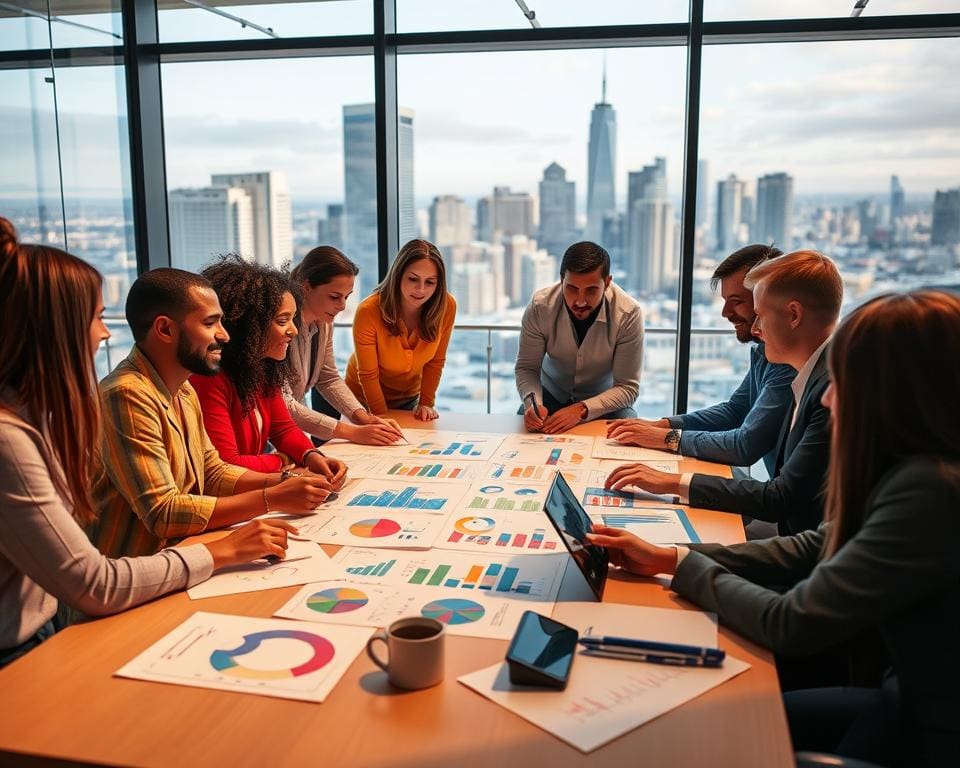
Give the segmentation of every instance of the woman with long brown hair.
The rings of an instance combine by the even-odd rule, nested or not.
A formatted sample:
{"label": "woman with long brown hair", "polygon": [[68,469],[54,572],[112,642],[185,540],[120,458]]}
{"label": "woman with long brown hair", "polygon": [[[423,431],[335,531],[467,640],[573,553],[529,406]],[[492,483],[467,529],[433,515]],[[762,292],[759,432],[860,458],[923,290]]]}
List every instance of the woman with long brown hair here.
{"label": "woman with long brown hair", "polygon": [[382,416],[389,408],[412,410],[416,418],[423,420],[436,419],[435,398],[456,313],[456,302],[447,290],[444,261],[437,247],[425,240],[411,240],[402,247],[380,286],[358,306],[353,327],[355,350],[347,365],[346,384],[371,413]]}
{"label": "woman with long brown hair", "polygon": [[[0,216],[0,338],[0,667],[23,654],[54,633],[58,599],[89,615],[111,614],[208,578],[215,569],[272,555],[285,556],[287,531],[296,530],[284,521],[254,521],[216,542],[165,550],[149,557],[109,559],[92,545],[80,525],[96,518],[89,491],[97,460],[100,413],[93,361],[99,344],[110,335],[103,321],[102,277],[91,265],[55,247],[19,244],[13,224]],[[14,332],[16,328],[29,328],[29,333]]]}
{"label": "woman with long brown hair", "polygon": [[613,562],[639,575],[673,574],[672,589],[704,608],[717,613],[722,623],[784,657],[808,656],[870,630],[879,631],[894,674],[879,689],[849,688],[791,692],[785,695],[795,748],[829,751],[886,765],[960,766],[960,670],[952,659],[960,640],[960,563],[955,542],[960,507],[960,296],[947,292],[930,290],[880,296],[851,313],[836,331],[829,353],[831,383],[822,400],[832,411],[831,456],[827,485],[826,524],[798,535],[730,546],[656,547],[620,529],[595,528],[591,541],[610,548]]}

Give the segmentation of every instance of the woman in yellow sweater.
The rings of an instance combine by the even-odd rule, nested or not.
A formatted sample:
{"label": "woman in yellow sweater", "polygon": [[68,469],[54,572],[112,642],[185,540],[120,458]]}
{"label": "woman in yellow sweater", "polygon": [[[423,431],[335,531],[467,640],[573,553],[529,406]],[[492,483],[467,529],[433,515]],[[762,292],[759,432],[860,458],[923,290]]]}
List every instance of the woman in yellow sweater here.
{"label": "woman in yellow sweater", "polygon": [[447,291],[444,262],[437,247],[425,240],[412,240],[402,247],[381,285],[358,306],[354,319],[353,332],[355,351],[348,363],[345,382],[371,414],[384,415],[388,408],[412,410],[418,420],[436,420],[435,398],[456,313],[456,302]]}

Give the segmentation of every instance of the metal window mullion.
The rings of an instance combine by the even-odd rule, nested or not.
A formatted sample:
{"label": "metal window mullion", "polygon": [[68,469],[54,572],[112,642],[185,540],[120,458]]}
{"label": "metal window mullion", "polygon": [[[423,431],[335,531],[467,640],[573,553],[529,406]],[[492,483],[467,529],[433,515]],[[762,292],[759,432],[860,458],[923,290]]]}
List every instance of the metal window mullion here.
{"label": "metal window mullion", "polygon": [[158,24],[155,0],[123,0],[124,58],[130,152],[133,220],[138,275],[155,267],[170,266],[168,222],[159,55],[144,48],[158,43]]}
{"label": "metal window mullion", "polygon": [[392,258],[399,248],[399,150],[397,82],[397,47],[388,41],[388,35],[393,36],[396,30],[396,0],[372,0],[374,7],[374,61],[377,199],[378,256],[378,271],[380,280],[384,279]]}
{"label": "metal window mullion", "polygon": [[676,352],[675,413],[683,413],[687,410],[690,363],[693,285],[695,246],[697,184],[697,170],[699,147],[699,132],[704,0],[690,0],[690,20],[687,53],[684,162],[684,188],[681,219],[682,227],[681,241],[680,284]]}

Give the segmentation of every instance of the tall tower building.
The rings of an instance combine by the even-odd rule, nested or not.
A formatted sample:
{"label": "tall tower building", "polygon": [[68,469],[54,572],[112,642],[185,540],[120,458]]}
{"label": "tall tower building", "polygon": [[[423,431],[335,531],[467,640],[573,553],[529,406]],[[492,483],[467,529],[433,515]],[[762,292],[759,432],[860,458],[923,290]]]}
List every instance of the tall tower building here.
{"label": "tall tower building", "polygon": [[197,189],[172,189],[168,196],[170,234],[171,266],[189,271],[196,272],[219,254],[235,252],[248,259],[253,256],[256,241],[251,199],[245,189],[238,187],[212,187]]}
{"label": "tall tower building", "polygon": [[267,172],[216,174],[211,176],[211,187],[242,188],[250,198],[255,244],[251,256],[257,263],[278,267],[292,259],[292,219],[291,204],[286,175],[281,172]]}
{"label": "tall tower building", "polygon": [[960,187],[944,191],[937,190],[934,197],[931,237],[932,245],[952,245],[960,243]]}
{"label": "tall tower building", "polygon": [[470,219],[470,211],[463,199],[454,195],[442,195],[434,198],[429,210],[429,239],[442,250],[450,246],[470,243],[473,238],[472,225]]}
{"label": "tall tower building", "polygon": [[545,170],[539,185],[540,227],[539,245],[552,255],[560,257],[569,245],[573,244],[576,234],[575,182],[566,180],[566,170],[554,161]]}
{"label": "tall tower building", "polygon": [[789,174],[781,173],[768,174],[758,179],[756,198],[756,231],[752,239],[763,243],[774,244],[786,253],[791,249],[792,235],[793,200],[793,179]]}
{"label": "tall tower building", "polygon": [[615,184],[617,129],[615,109],[606,100],[606,68],[604,62],[604,69],[601,101],[595,105],[591,113],[588,153],[587,207],[587,225],[586,238],[595,242],[600,242],[602,238],[604,217],[615,211]]}
{"label": "tall tower building", "polygon": [[414,110],[403,107],[398,107],[398,191],[399,225],[399,243],[402,245],[410,240],[418,237],[418,230],[414,197]]}
{"label": "tall tower building", "polygon": [[904,213],[905,201],[905,192],[897,175],[892,175],[890,183],[890,220],[891,228]]}
{"label": "tall tower building", "polygon": [[480,239],[488,242],[515,235],[535,236],[537,228],[537,213],[534,198],[527,192],[512,192],[509,187],[498,186],[494,188],[492,197],[481,198],[477,204],[478,235]]}
{"label": "tall tower building", "polygon": [[710,208],[709,204],[710,192],[709,186],[710,180],[709,161],[705,159],[698,160],[697,174],[696,217],[696,223],[698,227],[703,226],[708,224],[710,220]]}
{"label": "tall tower building", "polygon": [[739,231],[742,218],[742,199],[746,183],[732,174],[717,183],[716,211],[716,234],[717,250],[721,252],[728,252],[734,250],[739,243]]}
{"label": "tall tower building", "polygon": [[628,273],[628,285],[642,292],[655,292],[663,286],[670,272],[673,255],[673,206],[667,201],[666,159],[658,156],[652,165],[645,166],[642,170],[628,173],[628,192],[626,226],[627,232],[626,265]]}

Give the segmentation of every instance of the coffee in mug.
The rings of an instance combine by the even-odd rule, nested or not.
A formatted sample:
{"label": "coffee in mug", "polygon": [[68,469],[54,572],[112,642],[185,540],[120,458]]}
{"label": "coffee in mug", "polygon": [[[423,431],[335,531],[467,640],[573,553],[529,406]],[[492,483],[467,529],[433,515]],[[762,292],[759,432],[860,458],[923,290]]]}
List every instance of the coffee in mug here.
{"label": "coffee in mug", "polygon": [[[371,637],[367,644],[367,652],[372,661],[387,673],[390,683],[397,687],[410,690],[422,689],[438,684],[444,678],[444,625],[434,619],[423,617],[409,617],[396,620],[385,630],[380,630]],[[387,646],[388,658],[385,662],[379,658],[372,647],[379,641]]]}

